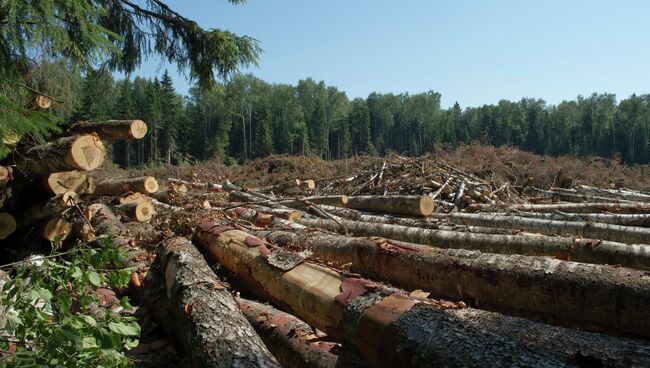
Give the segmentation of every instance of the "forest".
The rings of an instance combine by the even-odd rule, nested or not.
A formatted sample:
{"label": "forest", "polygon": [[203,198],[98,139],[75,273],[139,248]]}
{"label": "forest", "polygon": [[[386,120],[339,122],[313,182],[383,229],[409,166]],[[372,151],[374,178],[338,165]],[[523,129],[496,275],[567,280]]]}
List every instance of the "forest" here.
{"label": "forest", "polygon": [[249,74],[239,74],[206,90],[194,86],[186,97],[177,92],[167,71],[153,80],[139,77],[116,80],[110,72],[101,70],[83,75],[75,74],[66,111],[60,114],[62,121],[94,120],[140,118],[146,122],[150,130],[147,138],[134,144],[121,143],[113,147],[113,160],[124,167],[158,164],[173,164],[220,157],[224,162],[240,162],[274,153],[316,155],[326,159],[338,159],[361,153],[383,155],[391,151],[414,156],[463,143],[475,141],[494,146],[511,145],[537,154],[619,157],[626,163],[647,163],[650,159],[649,137],[650,95],[633,95],[618,102],[614,94],[597,94],[551,105],[540,99],[524,98],[518,101],[500,100],[497,105],[492,104],[475,107],[463,107],[456,103],[450,108],[441,108],[441,94],[432,90],[422,93],[372,93],[366,98],[349,99],[347,95],[336,87],[310,78],[300,80],[297,85],[271,84]]}

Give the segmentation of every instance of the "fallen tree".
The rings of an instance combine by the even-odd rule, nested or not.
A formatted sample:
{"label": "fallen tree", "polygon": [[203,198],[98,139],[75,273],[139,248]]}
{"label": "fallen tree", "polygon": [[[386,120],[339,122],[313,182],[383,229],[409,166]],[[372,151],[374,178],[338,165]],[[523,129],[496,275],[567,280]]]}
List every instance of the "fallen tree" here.
{"label": "fallen tree", "polygon": [[113,179],[97,181],[95,185],[95,189],[92,194],[96,196],[114,196],[121,195],[128,192],[139,192],[145,194],[149,194],[157,192],[159,188],[157,180],[151,176],[143,176],[143,177],[120,179]]}
{"label": "fallen tree", "polygon": [[650,336],[650,323],[641,322],[650,302],[650,280],[643,271],[624,268],[562,261],[543,257],[493,254],[457,249],[438,249],[416,244],[406,244],[379,238],[355,238],[312,232],[271,231],[259,231],[254,234],[282,246],[307,249],[312,252],[315,259],[339,265],[350,265],[350,271],[372,279],[382,281],[411,290],[421,289],[431,293],[436,297],[470,301],[479,307],[501,311],[513,309],[543,313],[581,328],[604,326],[606,330],[624,332],[646,337]]}
{"label": "fallen tree", "polygon": [[402,366],[406,367],[459,366],[568,365],[570,357],[518,342],[499,334],[499,331],[489,331],[461,323],[446,308],[459,308],[453,303],[429,300],[423,301],[363,279],[348,277],[321,265],[303,261],[294,254],[276,250],[271,252],[264,241],[217,221],[203,220],[197,228],[195,238],[218,262],[238,276],[242,282],[265,293],[270,300],[324,332],[331,338],[345,341],[356,348],[365,359],[380,367]]}
{"label": "fallen tree", "polygon": [[[199,367],[280,367],[276,360],[271,354],[245,318],[229,291],[222,285],[198,251],[187,239],[175,237],[167,240],[158,248],[156,261],[159,269],[166,297],[164,300],[171,318],[161,318],[166,327],[178,344],[190,359],[192,366]],[[160,309],[160,305],[152,307]]]}
{"label": "fallen tree", "polygon": [[544,213],[560,211],[562,212],[579,213],[605,212],[616,213],[635,213],[650,214],[650,204],[640,203],[560,203],[558,204],[521,204],[503,205],[481,204],[474,204],[468,207],[468,211],[476,211],[513,212],[520,211],[539,212]]}
{"label": "fallen tree", "polygon": [[639,227],[631,227],[602,223],[567,221],[551,220],[491,214],[452,213],[447,218],[449,223],[473,226],[481,226],[514,229],[523,229],[530,232],[538,232],[543,234],[552,235],[556,234],[578,236],[594,239],[608,240],[617,242],[633,244],[637,243],[646,244],[650,244],[650,229]]}
{"label": "fallen tree", "polygon": [[349,197],[347,207],[354,209],[375,212],[390,213],[425,217],[432,214],[435,206],[433,200],[428,196],[404,196],[392,195],[390,196],[363,196]]}
{"label": "fallen tree", "polygon": [[537,218],[549,220],[568,221],[579,221],[605,223],[626,226],[631,226],[650,227],[650,214],[622,214],[600,213],[564,213],[559,211],[552,213],[544,213],[522,212],[517,212],[505,214],[506,215],[514,215],[524,217]]}
{"label": "fallen tree", "polygon": [[436,230],[378,223],[371,223],[343,220],[335,221],[329,220],[300,218],[296,222],[310,227],[325,229],[332,231],[339,231],[341,224],[356,235],[361,236],[380,236],[385,238],[420,244],[425,244],[441,248],[471,249],[489,253],[533,255],[545,255],[582,262],[601,264],[618,264],[633,268],[650,269],[650,246],[643,244],[632,245],[607,241],[599,241],[566,237],[557,237],[529,234],[506,235],[502,234],[486,234],[456,231]]}

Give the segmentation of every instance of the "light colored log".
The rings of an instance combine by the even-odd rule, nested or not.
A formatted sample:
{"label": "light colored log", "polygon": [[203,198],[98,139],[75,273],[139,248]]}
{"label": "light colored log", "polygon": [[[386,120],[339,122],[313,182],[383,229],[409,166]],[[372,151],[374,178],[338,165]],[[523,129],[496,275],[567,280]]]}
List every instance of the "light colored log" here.
{"label": "light colored log", "polygon": [[[386,224],[339,220],[347,229],[358,236],[380,236],[386,238],[414,243],[430,245],[434,247],[477,250],[488,253],[514,254],[551,256],[580,262],[600,264],[618,264],[633,268],[650,269],[650,246],[642,244],[633,245],[607,241],[600,241],[568,237],[557,237],[541,235],[527,234],[508,235],[500,234],[485,234],[465,232],[428,229]],[[300,218],[297,222],[310,227],[325,229],[332,231],[339,231],[340,225],[336,222],[329,220]]]}
{"label": "light colored log", "polygon": [[629,213],[650,214],[650,204],[636,203],[560,203],[558,204],[520,204],[508,205],[474,204],[468,210],[473,211],[504,212],[524,211],[535,212],[541,212],[546,213],[558,211],[572,213],[590,213],[599,212],[622,213],[620,214]]}
{"label": "light colored log", "polygon": [[302,211],[290,209],[281,209],[266,207],[259,205],[250,204],[245,206],[245,207],[270,214],[290,221],[294,221],[302,217],[303,213]]}
{"label": "light colored log", "polygon": [[147,132],[147,125],[141,120],[136,119],[134,120],[112,120],[96,122],[80,122],[73,125],[67,131],[72,134],[80,134],[97,133],[102,139],[109,140],[130,140],[143,138]]}
{"label": "light colored log", "polygon": [[44,179],[44,183],[49,192],[56,195],[64,193],[68,191],[73,191],[81,194],[91,192],[94,190],[94,179],[87,176],[85,172],[76,170],[71,171],[58,172],[47,175]]}
{"label": "light colored log", "polygon": [[212,191],[218,191],[222,190],[222,185],[218,184],[198,182],[192,182],[175,178],[168,178],[168,182],[180,185],[184,184],[185,185],[195,189],[205,190]]}
{"label": "light colored log", "polygon": [[550,220],[493,214],[451,213],[448,218],[449,223],[459,224],[471,226],[479,226],[494,227],[512,229],[523,229],[530,232],[537,232],[542,234],[551,235],[557,234],[561,235],[578,236],[594,239],[607,240],[624,243],[635,244],[650,244],[650,228],[623,226],[603,223]]}
{"label": "light colored log", "polygon": [[146,222],[151,220],[155,214],[155,210],[154,206],[150,201],[146,200],[136,201],[123,204],[115,207],[115,209],[126,214],[132,220],[140,222]]}
{"label": "light colored log", "polygon": [[145,197],[139,192],[134,192],[130,193],[127,193],[117,198],[118,205],[122,205],[130,203],[137,203],[141,202],[145,200]]}
{"label": "light colored log", "polygon": [[32,101],[32,107],[38,110],[47,110],[51,106],[52,100],[52,99],[47,96],[40,94],[36,94]]}
{"label": "light colored log", "polygon": [[143,177],[119,179],[114,179],[104,180],[96,182],[95,189],[92,194],[96,196],[110,196],[121,195],[128,192],[139,192],[145,194],[149,194],[157,192],[159,187],[156,179],[151,176],[143,176]]}
{"label": "light colored log", "polygon": [[[193,367],[280,367],[240,310],[232,295],[219,280],[198,250],[185,238],[175,237],[164,241],[157,251],[157,262],[160,268],[170,318],[162,318],[164,324],[187,355]],[[161,308],[159,304],[152,308]]]}
{"label": "light colored log", "polygon": [[606,197],[641,202],[650,202],[650,195],[642,193],[637,191],[633,191],[622,189],[610,189],[598,188],[584,185],[580,185],[573,190],[581,193],[585,195]]}
{"label": "light colored log", "polygon": [[300,199],[285,200],[278,202],[288,207],[293,207],[302,208],[306,207],[310,203],[320,205],[326,205],[342,207],[346,207],[349,201],[349,197],[345,195],[330,195],[326,196],[310,196],[299,198]]}
{"label": "light colored log", "polygon": [[0,185],[4,185],[9,182],[10,178],[10,170],[9,168],[4,166],[0,166]]}
{"label": "light colored log", "polygon": [[644,271],[625,268],[563,261],[542,257],[492,254],[458,249],[436,249],[421,245],[396,242],[380,238],[355,238],[312,232],[297,233],[284,231],[264,230],[254,234],[279,245],[307,249],[312,252],[315,259],[340,265],[350,265],[350,271],[372,279],[385,282],[411,290],[421,289],[431,293],[435,297],[467,300],[480,307],[499,311],[513,309],[542,313],[584,329],[602,325],[608,330],[629,333],[635,335],[650,336],[650,321],[645,316],[650,299],[650,279]]}
{"label": "light colored log", "polygon": [[551,198],[555,201],[562,201],[578,203],[586,202],[597,203],[633,203],[635,202],[623,199],[614,199],[609,197],[595,196],[591,196],[579,193],[570,193],[563,191],[551,190],[551,191],[534,188],[527,188],[528,191],[536,193],[539,195]]}
{"label": "light colored log", "polygon": [[24,152],[20,152],[14,155],[14,161],[17,168],[28,176],[42,176],[57,172],[75,170],[92,170],[97,168],[104,162],[106,149],[97,136],[93,135],[77,135],[79,136],[66,137],[60,138],[40,146],[31,147]]}
{"label": "light colored log", "polygon": [[631,226],[650,227],[650,214],[620,214],[598,213],[581,213],[577,214],[571,213],[560,213],[562,212],[550,213],[518,212],[504,214],[506,215],[514,215],[524,217],[537,218],[549,220],[568,221],[577,221],[592,222],[605,223],[626,226]]}
{"label": "light colored log", "polygon": [[17,224],[15,218],[11,214],[4,212],[0,212],[0,240],[6,239],[10,235],[16,230]]}
{"label": "light colored log", "polygon": [[72,224],[66,220],[60,217],[56,217],[49,220],[44,226],[41,233],[43,237],[47,240],[52,241],[62,241],[68,238],[68,237],[72,231]]}
{"label": "light colored log", "polygon": [[428,216],[432,214],[435,206],[433,200],[428,196],[409,196],[392,195],[388,196],[363,196],[349,197],[347,207],[354,209],[375,212],[399,214],[417,216]]}

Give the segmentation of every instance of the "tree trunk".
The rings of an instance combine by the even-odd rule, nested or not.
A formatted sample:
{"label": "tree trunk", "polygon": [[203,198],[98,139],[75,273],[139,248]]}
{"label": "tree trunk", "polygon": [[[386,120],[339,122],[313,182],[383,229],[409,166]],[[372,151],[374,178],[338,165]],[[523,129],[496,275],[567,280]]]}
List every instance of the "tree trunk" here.
{"label": "tree trunk", "polygon": [[488,204],[475,204],[470,206],[467,210],[482,211],[488,211],[509,212],[520,211],[541,212],[546,213],[559,211],[563,212],[578,213],[604,212],[619,213],[623,214],[628,213],[650,214],[650,204],[636,203],[561,203],[559,204],[518,204],[501,206]]}
{"label": "tree trunk", "polygon": [[564,213],[544,213],[522,212],[515,212],[508,215],[515,215],[523,217],[544,219],[548,220],[569,221],[578,221],[591,222],[606,223],[624,226],[631,226],[650,227],[650,214],[618,214],[596,213],[584,213],[580,214]]}
{"label": "tree trunk", "polygon": [[249,204],[244,207],[263,212],[291,221],[294,221],[302,217],[303,213],[304,212],[296,210],[288,209],[279,209],[266,207],[259,205],[255,205]]}
{"label": "tree trunk", "polygon": [[421,289],[431,293],[436,297],[458,299],[468,301],[482,308],[506,312],[509,308],[541,313],[558,318],[560,322],[587,329],[602,326],[609,330],[650,337],[650,320],[644,318],[650,298],[650,280],[643,271],[625,268],[563,261],[542,257],[492,254],[456,249],[437,249],[415,244],[396,243],[380,238],[356,238],[307,232],[297,233],[282,231],[257,231],[257,235],[281,246],[301,247],[311,251],[315,259],[340,265],[351,264],[350,271],[411,290]]}
{"label": "tree trunk", "polygon": [[361,196],[349,197],[347,207],[354,209],[375,212],[399,214],[417,216],[428,216],[432,214],[434,209],[434,201],[428,196],[410,196],[393,195],[389,196]]}
{"label": "tree trunk", "polygon": [[618,199],[622,199],[639,202],[650,202],[650,195],[636,191],[634,191],[623,189],[618,189],[618,190],[598,188],[584,185],[579,185],[581,186],[576,187],[575,191],[586,195],[606,197]]}
{"label": "tree trunk", "polygon": [[[459,308],[455,304],[441,301],[421,300],[365,280],[343,275],[331,269],[309,262],[285,262],[278,265],[279,260],[297,259],[278,251],[270,252],[263,241],[238,230],[231,230],[219,223],[204,220],[197,229],[196,238],[216,260],[239,277],[246,284],[263,290],[273,302],[278,303],[295,315],[328,334],[330,338],[344,340],[371,363],[380,367],[421,367],[444,366],[450,367],[531,366],[535,365],[562,366],[572,364],[567,355],[514,340],[500,333],[464,323],[455,316],[456,312],[444,308]],[[490,312],[475,311],[488,317]],[[512,318],[511,322],[516,324],[519,319]],[[548,327],[540,325],[540,330]]]}
{"label": "tree trunk", "polygon": [[96,182],[95,189],[92,194],[96,196],[112,196],[121,195],[128,192],[139,192],[145,194],[155,193],[159,188],[157,180],[151,176],[144,176],[144,177],[121,179],[112,179]]}
{"label": "tree trunk", "polygon": [[0,241],[6,238],[10,235],[15,231],[17,226],[16,221],[12,215],[4,212],[0,212]]}
{"label": "tree trunk", "polygon": [[291,200],[283,200],[278,202],[288,207],[293,207],[304,208],[310,204],[325,205],[343,207],[347,206],[349,201],[349,197],[345,195],[330,195],[326,196],[312,196],[304,197],[299,199]]}
{"label": "tree trunk", "polygon": [[60,138],[40,146],[35,146],[28,149],[24,152],[19,152],[14,155],[14,162],[19,170],[27,176],[42,176],[61,171],[77,170],[92,170],[100,166],[104,162],[106,149],[97,136],[91,135],[77,135],[79,136],[66,137]]}
{"label": "tree trunk", "polygon": [[73,191],[81,194],[84,193],[92,193],[95,188],[94,178],[88,177],[85,172],[76,170],[73,171],[59,172],[50,174],[45,177],[45,186],[49,192],[56,195],[58,194],[62,194],[68,191]]}
{"label": "tree trunk", "polygon": [[179,185],[185,185],[195,189],[205,190],[212,191],[222,191],[222,184],[217,184],[197,182],[191,182],[179,179],[173,178],[168,178],[168,182]]}
{"label": "tree trunk", "polygon": [[[416,228],[406,226],[338,220],[349,230],[359,236],[379,236],[391,239],[421,244],[427,244],[435,247],[477,250],[488,253],[516,254],[529,255],[544,255],[581,262],[600,264],[618,264],[633,268],[650,269],[650,247],[646,245],[631,245],[613,242],[567,237],[557,237],[529,234],[506,235],[498,234],[486,234]],[[339,231],[340,226],[337,222],[330,220],[310,219],[300,218],[297,222],[307,226],[335,231]]]}
{"label": "tree trunk", "polygon": [[67,130],[71,134],[84,134],[97,133],[101,139],[112,141],[117,140],[130,140],[143,138],[147,132],[147,125],[141,120],[112,120],[97,122],[80,122],[73,125]]}
{"label": "tree trunk", "polygon": [[451,213],[448,218],[449,223],[459,224],[471,226],[482,226],[515,229],[523,229],[530,232],[537,232],[543,234],[552,235],[556,234],[568,236],[579,236],[594,239],[607,240],[624,243],[634,244],[638,243],[643,244],[650,244],[650,229],[639,227],[631,227],[601,223],[587,222],[576,222],[540,219],[492,214]]}
{"label": "tree trunk", "polygon": [[301,189],[301,182],[298,178],[281,183],[270,186],[256,189],[260,192],[272,192],[278,194],[278,193],[291,194],[296,194],[300,193]]}
{"label": "tree trunk", "polygon": [[183,351],[189,358],[193,367],[280,367],[246,319],[228,290],[222,285],[201,254],[187,239],[175,237],[165,241],[157,250],[157,263],[165,293],[165,306],[156,303],[150,307],[160,314],[169,313],[169,318],[162,318],[163,324]]}
{"label": "tree trunk", "polygon": [[342,349],[339,344],[323,341],[315,333],[312,327],[294,316],[276,309],[271,306],[240,298],[236,298],[240,308],[248,320],[262,338],[265,344],[283,367],[288,368],[309,368],[362,367],[371,368],[356,354]]}
{"label": "tree trunk", "polygon": [[118,205],[122,205],[132,203],[139,203],[145,200],[145,197],[139,192],[133,192],[121,196],[117,198]]}
{"label": "tree trunk", "polygon": [[614,203],[633,203],[635,202],[623,199],[615,199],[607,197],[596,196],[592,196],[578,193],[570,193],[562,191],[553,191],[543,190],[535,188],[527,188],[527,190],[537,193],[543,196],[551,198],[555,201],[561,201],[579,203],[589,202],[592,203],[605,203],[609,204]]}

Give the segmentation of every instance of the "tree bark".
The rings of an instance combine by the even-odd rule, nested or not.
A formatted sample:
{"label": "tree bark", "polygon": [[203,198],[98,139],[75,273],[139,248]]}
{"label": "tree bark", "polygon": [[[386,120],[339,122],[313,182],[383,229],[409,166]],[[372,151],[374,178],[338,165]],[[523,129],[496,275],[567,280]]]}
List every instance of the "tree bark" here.
{"label": "tree bark", "polygon": [[[158,248],[156,261],[160,274],[165,293],[165,301],[171,318],[162,318],[163,322],[177,343],[187,355],[193,367],[281,367],[267,349],[244,316],[230,293],[220,282],[198,251],[187,239],[176,237],[167,240]],[[160,309],[161,305],[152,305],[152,309]]]}
{"label": "tree bark", "polygon": [[[600,264],[618,264],[633,268],[650,269],[650,247],[646,245],[631,245],[607,241],[599,241],[566,237],[558,237],[530,234],[507,235],[499,234],[486,234],[417,228],[395,225],[339,220],[343,225],[357,236],[379,236],[391,239],[421,244],[427,244],[435,247],[477,250],[490,253],[533,255],[544,255],[581,262]],[[307,226],[325,229],[332,231],[338,231],[340,227],[338,223],[331,220],[310,219],[300,218],[297,222]]]}
{"label": "tree bark", "polygon": [[145,176],[143,177],[120,179],[110,179],[97,182],[94,192],[92,194],[96,196],[114,196],[121,195],[128,192],[139,192],[145,194],[149,194],[157,192],[159,188],[157,180],[151,176]]}
{"label": "tree bark", "polygon": [[294,316],[276,309],[271,306],[241,298],[236,298],[240,308],[250,323],[261,337],[265,344],[283,367],[288,368],[307,368],[364,367],[371,368],[358,355],[342,348],[339,344],[323,341],[316,334],[311,326]]}
{"label": "tree bark", "polygon": [[61,171],[78,170],[92,170],[100,166],[104,162],[106,149],[97,136],[91,135],[77,135],[79,136],[66,137],[60,138],[42,145],[32,147],[23,152],[17,152],[14,156],[14,161],[18,169],[27,176],[42,176]]}
{"label": "tree bark", "polygon": [[551,235],[557,234],[568,236],[579,236],[594,239],[607,240],[624,243],[634,244],[638,243],[645,244],[650,244],[650,230],[642,227],[632,227],[593,222],[578,222],[538,219],[514,216],[507,216],[496,214],[451,213],[448,218],[449,223],[466,225],[471,226],[479,226],[494,227],[512,229],[523,229],[530,232],[537,232],[542,234]]}
{"label": "tree bark", "polygon": [[10,235],[15,231],[17,226],[16,221],[12,215],[4,212],[0,212],[0,241],[6,238]]}
{"label": "tree bark", "polygon": [[454,303],[429,300],[423,301],[366,280],[345,276],[329,268],[309,262],[301,263],[292,268],[272,266],[269,260],[279,251],[269,252],[263,241],[238,230],[230,230],[215,222],[204,220],[197,229],[196,238],[216,260],[229,270],[237,274],[243,282],[266,292],[270,300],[328,334],[330,338],[344,340],[371,363],[381,367],[429,367],[433,366],[464,367],[556,365],[561,366],[573,364],[567,355],[518,342],[496,331],[487,330],[461,322],[449,308],[459,308]]}
{"label": "tree bark", "polygon": [[363,196],[349,197],[347,207],[354,209],[373,212],[388,213],[427,217],[432,214],[434,209],[434,201],[428,196],[410,196],[392,195],[390,196]]}
{"label": "tree bark", "polygon": [[563,212],[578,213],[607,212],[625,214],[650,214],[650,204],[636,203],[562,203],[558,204],[518,204],[501,206],[488,204],[475,204],[470,206],[468,210],[479,211],[493,211],[504,212],[525,211],[546,213],[559,211]]}
{"label": "tree bark", "polygon": [[650,280],[643,271],[625,268],[563,261],[542,257],[492,254],[458,249],[437,249],[415,244],[396,243],[382,238],[353,238],[309,232],[297,233],[282,231],[257,231],[256,235],[266,238],[273,243],[285,247],[309,249],[313,253],[313,257],[322,261],[340,265],[351,264],[350,271],[372,279],[382,281],[411,290],[421,289],[431,293],[436,297],[468,301],[481,308],[502,311],[513,309],[536,312],[552,316],[561,322],[585,329],[603,327],[607,330],[621,332],[648,337],[650,333],[650,320],[644,318],[650,298]]}
{"label": "tree bark", "polygon": [[86,134],[95,133],[99,135],[101,139],[112,141],[117,140],[130,140],[143,138],[147,132],[147,125],[141,120],[136,119],[134,120],[112,120],[97,122],[80,122],[73,125],[67,130],[71,134]]}
{"label": "tree bark", "polygon": [[45,186],[49,192],[56,195],[64,193],[68,191],[73,191],[80,194],[93,192],[95,187],[94,180],[93,178],[87,176],[85,172],[76,170],[72,171],[58,172],[50,174],[45,177]]}
{"label": "tree bark", "polygon": [[606,223],[624,226],[631,226],[650,227],[650,214],[619,214],[597,213],[583,213],[579,214],[556,212],[558,213],[543,213],[523,212],[509,213],[508,215],[515,215],[523,217],[546,219],[547,220],[570,221],[578,221],[591,222]]}
{"label": "tree bark", "polygon": [[308,206],[307,202],[314,204],[321,205],[327,205],[334,206],[343,207],[347,206],[349,200],[347,195],[329,195],[327,196],[310,196],[292,200],[284,200],[279,203],[289,207],[294,207],[303,208]]}

